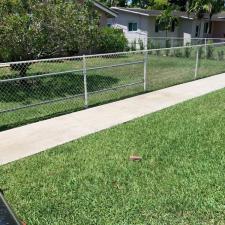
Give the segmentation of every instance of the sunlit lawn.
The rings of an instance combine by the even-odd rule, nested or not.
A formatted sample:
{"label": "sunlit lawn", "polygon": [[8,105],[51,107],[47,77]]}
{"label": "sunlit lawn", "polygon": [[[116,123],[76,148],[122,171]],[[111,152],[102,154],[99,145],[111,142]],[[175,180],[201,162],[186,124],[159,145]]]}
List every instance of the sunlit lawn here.
{"label": "sunlit lawn", "polygon": [[[224,224],[225,218],[225,179],[224,175],[225,167],[225,130],[224,126],[225,118],[225,89],[184,103],[99,133],[94,134],[34,156],[0,167],[0,187],[6,190],[5,195],[15,209],[17,215],[31,225],[48,224],[56,225],[60,224],[71,225],[103,224],[108,225],[155,225],[170,224],[174,225],[219,224]],[[129,156],[134,154],[141,156],[143,161],[137,162],[129,161]]]}
{"label": "sunlit lawn", "polygon": [[[7,83],[0,83],[0,111],[28,105],[37,104],[45,101],[58,100],[63,98],[67,98],[66,100],[9,113],[0,114],[0,130],[2,130],[46,118],[79,110],[84,108],[84,94],[83,76],[82,71],[82,60],[75,60],[66,60],[53,62],[38,63],[32,64],[27,72],[27,76],[48,74],[49,73],[63,73],[45,77],[41,77],[28,80],[25,84],[20,81],[15,81]],[[143,92],[143,74],[144,68],[143,63],[138,64],[92,70],[87,70],[87,80],[89,96],[89,106],[100,104],[138,94]],[[147,71],[148,81],[148,91],[151,91],[181,83],[190,81],[194,79],[195,71],[195,57],[196,53],[193,49],[189,58],[184,57],[176,57],[172,54],[176,50],[170,50],[170,56],[166,56],[166,51],[154,52],[148,56]],[[126,54],[108,57],[94,57],[87,60],[87,67],[89,68],[134,62],[144,60],[144,55],[140,53],[136,54]],[[206,59],[203,55],[199,61],[198,78],[204,77],[224,72],[225,71],[224,60],[219,60],[214,52],[215,59]],[[0,69],[1,79],[18,77],[18,71],[14,71],[9,68]],[[138,85],[128,87],[121,87],[122,85],[139,82]],[[114,89],[106,92],[91,94],[89,93],[106,89]],[[116,89],[113,88],[120,87]]]}

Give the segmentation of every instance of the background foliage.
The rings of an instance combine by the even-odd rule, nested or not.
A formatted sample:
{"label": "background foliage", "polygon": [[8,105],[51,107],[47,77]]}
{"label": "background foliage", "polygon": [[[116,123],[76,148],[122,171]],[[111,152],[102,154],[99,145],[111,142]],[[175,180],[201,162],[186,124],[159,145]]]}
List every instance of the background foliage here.
{"label": "background foliage", "polygon": [[91,49],[97,38],[99,33],[99,16],[94,10],[90,10],[90,6],[88,2],[82,5],[72,2],[55,1],[54,2],[44,2],[28,0],[19,1],[15,0],[5,0],[0,3],[0,43],[0,57],[2,61],[8,61],[34,59],[38,58],[47,57],[67,55],[72,55],[77,53],[81,50]]}
{"label": "background foliage", "polygon": [[212,7],[214,8],[219,8],[221,11],[221,6],[223,10],[224,8],[224,0],[100,0],[100,1],[108,6],[113,6],[126,7],[124,6],[133,7],[138,7],[143,8],[164,10],[165,9],[169,6],[175,9],[178,9],[182,11],[187,11],[191,8],[195,8],[195,10],[200,10],[204,12],[210,11],[208,10],[210,5],[214,6]]}
{"label": "background foliage", "polygon": [[101,29],[100,35],[97,42],[98,44],[98,51],[101,52],[107,53],[108,52],[119,52],[123,51],[127,48],[128,44],[128,40],[126,38],[122,30],[120,29],[114,29],[106,27]]}

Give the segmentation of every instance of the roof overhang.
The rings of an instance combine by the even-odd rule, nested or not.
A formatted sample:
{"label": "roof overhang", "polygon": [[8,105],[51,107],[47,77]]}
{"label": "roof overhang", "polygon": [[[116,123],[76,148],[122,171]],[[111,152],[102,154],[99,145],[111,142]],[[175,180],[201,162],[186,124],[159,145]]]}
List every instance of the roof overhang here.
{"label": "roof overhang", "polygon": [[103,11],[108,15],[111,17],[117,17],[117,13],[107,7],[100,3],[96,1],[93,1],[94,6],[99,9]]}
{"label": "roof overhang", "polygon": [[151,16],[149,14],[138,12],[132,11],[126,8],[110,7],[114,10],[116,10],[130,13],[140,15],[147,16]]}
{"label": "roof overhang", "polygon": [[213,22],[225,22],[225,17],[223,16],[219,17],[213,18],[210,20]]}
{"label": "roof overhang", "polygon": [[[160,15],[162,11],[163,10],[148,10],[150,11],[146,13],[146,9],[145,12],[137,11],[135,11],[135,10],[131,8],[131,10],[128,8],[114,7],[112,7],[110,8],[116,11],[119,11],[129,13],[143,16],[152,17],[156,17]],[[190,17],[188,14],[180,13],[176,11],[174,11],[173,14],[174,16],[184,19],[194,20],[194,17],[190,15]]]}
{"label": "roof overhang", "polygon": [[184,16],[180,16],[180,18],[185,19],[194,20],[194,18],[192,17]]}

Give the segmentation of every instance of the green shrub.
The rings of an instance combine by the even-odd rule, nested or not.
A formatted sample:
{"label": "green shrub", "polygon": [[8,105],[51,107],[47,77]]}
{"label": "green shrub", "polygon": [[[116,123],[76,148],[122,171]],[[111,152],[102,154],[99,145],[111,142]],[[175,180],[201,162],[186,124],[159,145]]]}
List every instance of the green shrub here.
{"label": "green shrub", "polygon": [[[162,51],[160,50],[156,50],[154,51],[157,56],[160,56]],[[155,47],[157,47],[154,49],[160,49],[160,44],[158,42]]]}
{"label": "green shrub", "polygon": [[154,49],[155,48],[152,40],[149,38],[147,42],[147,49]]}
{"label": "green shrub", "polygon": [[[39,1],[29,1],[13,1],[13,4],[9,4],[10,1],[0,1],[0,44],[0,58],[2,62],[13,61],[22,61],[43,58],[69,56],[77,54],[81,51],[89,51],[93,46],[96,46],[96,40],[98,39],[99,29],[99,17],[97,13],[89,8],[91,7],[89,3],[79,4],[75,2],[69,2],[66,4],[62,1],[55,1],[54,5],[51,1],[48,1],[44,4]],[[18,75],[22,77],[25,76],[30,65],[29,63],[10,64],[10,70],[17,71]],[[24,79],[22,83],[26,83]]]}
{"label": "green shrub", "polygon": [[144,43],[142,39],[141,41],[140,37],[138,41],[139,47],[140,50],[144,50]]}
{"label": "green shrub", "polygon": [[[207,59],[213,59],[214,55],[214,47],[212,45],[208,45],[207,48],[207,56],[206,54]],[[212,41],[208,41],[208,44],[212,44],[213,42]]]}
{"label": "green shrub", "polygon": [[218,59],[222,61],[223,59],[224,61],[224,50],[220,50],[219,52],[218,50]]}
{"label": "green shrub", "polygon": [[131,50],[131,48],[128,44],[125,49],[126,53],[127,52]]}
{"label": "green shrub", "polygon": [[[184,50],[184,55],[186,58],[190,58],[191,56],[192,48],[190,47],[186,47]],[[188,46],[189,46],[189,44],[185,45]]]}
{"label": "green shrub", "polygon": [[204,52],[204,51],[203,47],[200,47],[199,50],[199,59],[203,58]]}
{"label": "green shrub", "polygon": [[106,27],[101,29],[100,34],[97,41],[97,51],[101,53],[120,52],[121,52],[127,49],[128,43],[128,42],[122,30],[121,29],[117,29]]}
{"label": "green shrub", "polygon": [[130,50],[132,51],[136,51],[137,47],[136,49],[137,44],[136,39],[131,42]]}
{"label": "green shrub", "polygon": [[[97,12],[92,11],[88,3],[80,4],[73,2],[69,2],[66,4],[62,1],[55,1],[54,5],[51,1],[46,1],[46,4],[41,3],[41,1],[29,1],[17,1],[9,7],[6,4],[11,1],[0,1],[0,24],[1,28],[0,37],[0,58],[4,61],[20,61],[44,58],[54,57],[69,56],[77,54],[81,51],[89,51],[93,46],[96,46],[96,39],[98,39],[99,33],[99,17]],[[27,65],[23,65],[22,68],[21,74],[25,74]],[[23,4],[20,2],[27,2]],[[82,19],[82,26],[81,23],[81,17]],[[32,17],[30,14],[32,11]],[[14,69],[13,65],[11,68]]]}
{"label": "green shrub", "polygon": [[[169,48],[171,47],[171,44],[170,40],[167,39],[166,42],[166,46],[164,47]],[[170,49],[166,49],[165,53],[167,57],[168,55],[169,57],[170,51]]]}
{"label": "green shrub", "polygon": [[157,47],[154,49],[160,49],[161,48],[160,43],[158,43],[154,46]]}
{"label": "green shrub", "polygon": [[182,50],[178,48],[179,49],[174,49],[174,53],[175,57],[183,57]]}
{"label": "green shrub", "polygon": [[166,43],[165,46],[166,48],[170,48],[171,47],[171,43],[169,39],[166,39]]}
{"label": "green shrub", "polygon": [[214,51],[213,46],[208,46],[207,49],[207,59],[213,59],[214,55]]}
{"label": "green shrub", "polygon": [[161,50],[155,50],[155,54],[156,56],[160,56],[161,54]]}

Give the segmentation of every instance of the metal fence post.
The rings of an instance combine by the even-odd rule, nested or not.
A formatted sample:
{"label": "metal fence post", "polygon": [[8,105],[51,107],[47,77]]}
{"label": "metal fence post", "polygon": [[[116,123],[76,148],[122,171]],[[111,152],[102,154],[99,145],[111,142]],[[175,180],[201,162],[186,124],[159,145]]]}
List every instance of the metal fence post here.
{"label": "metal fence post", "polygon": [[88,106],[88,97],[87,82],[87,73],[86,62],[86,58],[84,54],[83,56],[83,71],[84,87],[84,107],[87,108]]}
{"label": "metal fence post", "polygon": [[171,43],[170,47],[173,48],[174,46],[174,41],[172,37],[171,38]]}
{"label": "metal fence post", "polygon": [[147,91],[147,65],[148,55],[148,51],[145,51],[144,54],[144,91]]}
{"label": "metal fence post", "polygon": [[196,79],[198,74],[198,70],[199,58],[199,48],[197,48],[196,56],[196,60],[195,71],[195,75],[194,79]]}
{"label": "metal fence post", "polygon": [[205,46],[205,58],[207,58],[207,41],[206,37],[204,42]]}

